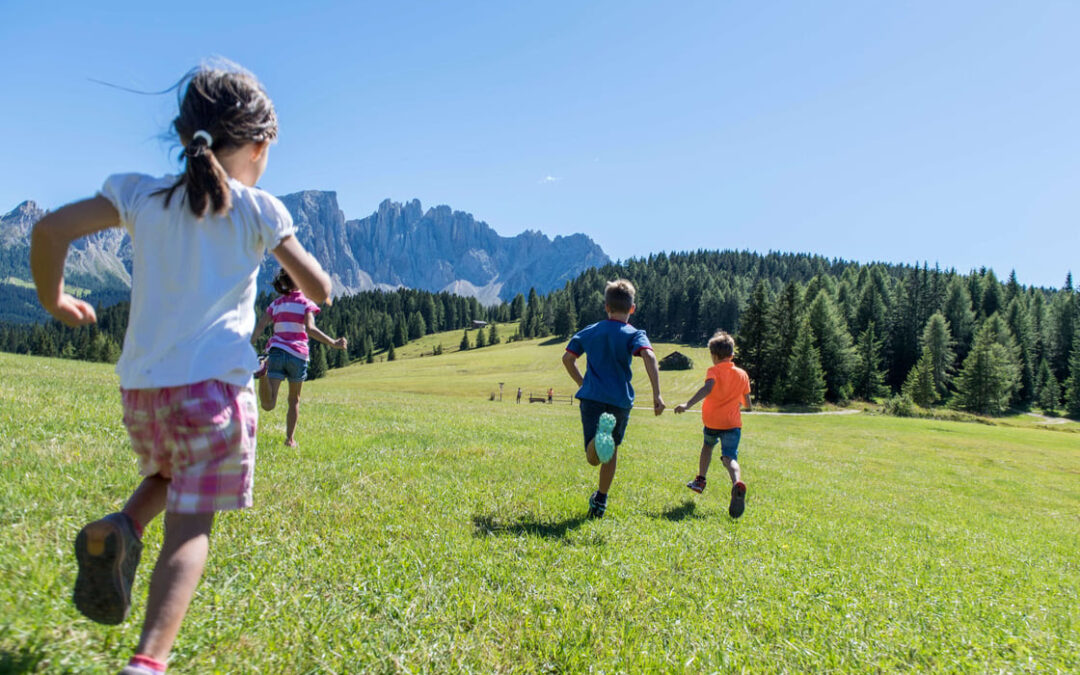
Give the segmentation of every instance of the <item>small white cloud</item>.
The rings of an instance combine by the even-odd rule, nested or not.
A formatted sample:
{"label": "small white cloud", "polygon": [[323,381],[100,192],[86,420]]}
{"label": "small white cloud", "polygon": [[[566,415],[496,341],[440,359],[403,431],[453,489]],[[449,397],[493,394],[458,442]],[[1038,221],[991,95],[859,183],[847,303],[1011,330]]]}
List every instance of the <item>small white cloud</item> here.
{"label": "small white cloud", "polygon": [[549,184],[557,182],[561,180],[561,178],[550,175],[547,175],[537,182],[540,184]]}

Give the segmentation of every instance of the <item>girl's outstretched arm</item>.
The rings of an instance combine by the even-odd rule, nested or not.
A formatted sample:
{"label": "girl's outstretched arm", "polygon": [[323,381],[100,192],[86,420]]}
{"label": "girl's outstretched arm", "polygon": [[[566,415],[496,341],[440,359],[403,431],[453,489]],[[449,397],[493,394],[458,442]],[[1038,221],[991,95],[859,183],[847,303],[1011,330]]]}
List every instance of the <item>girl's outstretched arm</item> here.
{"label": "girl's outstretched arm", "polygon": [[96,313],[91,305],[64,292],[63,270],[69,245],[77,239],[99,231],[120,225],[120,216],[114,206],[104,197],[98,196],[70,204],[46,215],[34,225],[31,239],[30,266],[37,290],[38,298],[42,305],[52,316],[68,326],[76,326],[96,323]]}
{"label": "girl's outstretched arm", "polygon": [[315,258],[307,252],[295,237],[291,235],[284,238],[271,252],[284,268],[303,294],[317,304],[329,303],[329,298],[331,290],[331,282],[329,277]]}
{"label": "girl's outstretched arm", "polygon": [[347,348],[347,340],[344,336],[335,340],[319,329],[315,326],[314,314],[308,311],[305,315],[305,324],[306,330],[309,336],[314,338],[320,342],[334,348],[343,350]]}

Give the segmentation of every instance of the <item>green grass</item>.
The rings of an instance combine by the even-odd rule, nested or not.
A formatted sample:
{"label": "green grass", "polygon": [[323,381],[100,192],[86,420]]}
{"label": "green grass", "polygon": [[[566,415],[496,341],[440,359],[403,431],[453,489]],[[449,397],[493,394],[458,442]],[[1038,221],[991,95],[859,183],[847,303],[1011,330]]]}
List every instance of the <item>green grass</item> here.
{"label": "green grass", "polygon": [[[559,363],[563,344],[532,341],[467,352],[350,367],[305,385],[297,449],[282,446],[284,410],[262,415],[254,508],[217,519],[208,567],[173,654],[173,672],[794,672],[813,671],[1076,672],[1080,667],[1080,450],[1076,435],[1052,430],[876,416],[746,417],[741,458],[750,490],[746,516],[730,521],[720,466],[705,493],[697,498],[682,485],[695,474],[701,424],[696,416],[633,414],[605,520],[582,519],[597,473],[584,462],[576,408],[487,401],[493,387],[571,390]],[[119,507],[137,477],[121,420],[116,379],[108,366],[0,354],[0,671],[115,672],[137,642],[149,572],[160,545],[161,523],[150,525],[131,618],[121,628],[100,627],[80,617],[68,600],[75,573],[70,541],[84,522]],[[696,371],[663,375],[669,403],[684,400],[699,383],[705,360],[699,349]],[[638,365],[639,392],[648,393]]]}
{"label": "green grass", "polygon": [[[10,276],[0,280],[0,284],[6,284],[29,289],[35,289],[36,287],[32,281],[24,280],[14,276]],[[84,297],[91,292],[87,289],[65,284],[65,291],[77,297]]]}

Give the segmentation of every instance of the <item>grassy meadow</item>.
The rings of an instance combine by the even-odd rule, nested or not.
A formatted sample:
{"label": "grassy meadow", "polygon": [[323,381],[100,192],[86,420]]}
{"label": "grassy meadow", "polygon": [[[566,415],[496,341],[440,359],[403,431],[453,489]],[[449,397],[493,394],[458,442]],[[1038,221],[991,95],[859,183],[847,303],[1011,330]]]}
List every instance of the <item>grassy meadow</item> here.
{"label": "grassy meadow", "polygon": [[[255,508],[218,517],[205,576],[173,652],[172,673],[536,672],[1077,672],[1080,666],[1080,424],[1048,425],[1023,417],[995,425],[878,416],[746,416],[740,453],[749,489],[747,512],[738,522],[728,518],[723,468],[716,463],[709,488],[698,497],[683,486],[696,473],[700,418],[634,411],[604,520],[584,519],[597,471],[584,462],[576,406],[513,403],[515,390],[573,392],[559,361],[563,341],[526,341],[457,354],[458,330],[398,351],[398,361],[352,366],[305,385],[296,449],[284,447],[284,408],[261,414]],[[75,571],[71,540],[84,522],[118,508],[138,478],[121,419],[117,382],[110,366],[0,353],[0,672],[115,673],[136,644],[151,565],[160,546],[161,523],[149,526],[130,619],[118,628],[84,620],[69,603]],[[662,377],[669,406],[685,400],[699,383],[706,362],[704,350],[689,349],[699,369]],[[639,364],[634,381],[647,400],[648,384]],[[417,358],[440,341],[448,353]],[[505,381],[503,402],[487,399]]]}

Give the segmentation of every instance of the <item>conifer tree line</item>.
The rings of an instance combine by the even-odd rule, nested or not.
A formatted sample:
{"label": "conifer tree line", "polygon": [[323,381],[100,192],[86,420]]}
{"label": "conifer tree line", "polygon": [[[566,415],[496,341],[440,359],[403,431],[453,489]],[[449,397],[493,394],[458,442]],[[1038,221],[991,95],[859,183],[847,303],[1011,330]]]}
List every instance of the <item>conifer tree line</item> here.
{"label": "conifer tree line", "polygon": [[802,254],[697,251],[693,253],[660,254],[588,271],[544,299],[557,335],[604,318],[602,292],[607,280],[623,276],[636,284],[638,309],[630,321],[647,331],[652,339],[702,345],[715,330],[723,329],[737,336],[738,362],[749,372],[757,399],[778,404],[814,404],[901,395],[924,407],[945,405],[982,414],[1000,414],[1010,409],[1035,407],[1080,417],[1080,298],[1068,273],[1061,289],[1024,287],[1013,272],[1004,283],[985,267],[965,275],[935,267],[856,263]]}
{"label": "conifer tree line", "polygon": [[[326,350],[313,342],[312,368],[316,373],[353,362],[395,358],[395,349],[426,334],[463,328],[460,349],[474,349],[499,341],[494,325],[485,333],[469,330],[474,319],[519,323],[511,340],[550,336],[568,337],[581,327],[604,318],[603,289],[609,279],[628,277],[638,289],[638,308],[631,321],[656,340],[703,344],[717,328],[737,336],[738,362],[749,372],[757,399],[778,404],[812,404],[903,395],[922,407],[945,405],[988,415],[1028,406],[1080,417],[1080,297],[1069,274],[1060,290],[1019,285],[1014,273],[1003,283],[987,268],[965,274],[922,266],[863,264],[803,254],[698,251],[692,253],[660,254],[588,270],[547,296],[532,290],[493,307],[483,307],[476,299],[409,289],[367,292],[339,298],[318,316],[319,325],[330,334],[349,338],[349,351]],[[124,303],[99,311],[99,325],[71,330],[56,323],[0,326],[0,350],[101,361],[116,360],[126,325],[127,307]],[[257,303],[261,311],[273,297],[264,294]]]}

